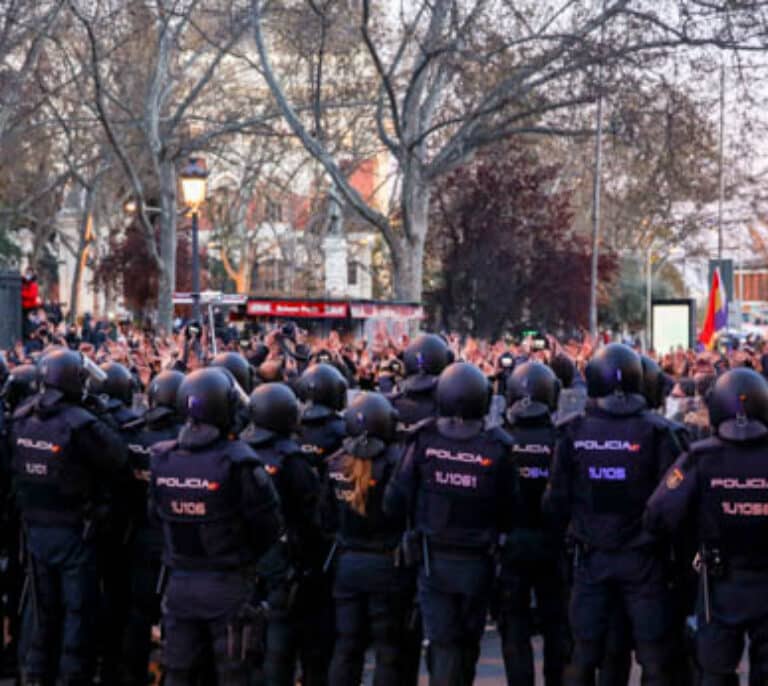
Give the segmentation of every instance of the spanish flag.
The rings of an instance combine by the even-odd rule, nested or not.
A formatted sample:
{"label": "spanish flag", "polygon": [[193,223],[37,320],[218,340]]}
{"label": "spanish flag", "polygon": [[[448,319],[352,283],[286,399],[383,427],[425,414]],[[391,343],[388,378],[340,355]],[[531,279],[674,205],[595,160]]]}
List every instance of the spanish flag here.
{"label": "spanish flag", "polygon": [[703,327],[698,339],[707,349],[713,349],[715,338],[716,333],[727,326],[728,313],[726,293],[721,278],[719,268],[716,268],[713,274],[712,282],[707,312]]}

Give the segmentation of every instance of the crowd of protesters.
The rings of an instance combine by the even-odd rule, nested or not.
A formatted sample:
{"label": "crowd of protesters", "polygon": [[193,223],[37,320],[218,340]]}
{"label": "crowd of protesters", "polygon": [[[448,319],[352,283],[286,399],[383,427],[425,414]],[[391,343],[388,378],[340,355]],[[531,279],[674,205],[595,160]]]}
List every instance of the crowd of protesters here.
{"label": "crowd of protesters", "polygon": [[[151,324],[137,325],[128,318],[94,317],[87,313],[75,324],[65,324],[59,305],[46,305],[28,309],[24,337],[5,355],[12,365],[32,362],[48,345],[64,345],[73,350],[80,350],[100,362],[111,360],[131,367],[143,388],[160,370],[173,368],[189,371],[201,366],[216,352],[231,351],[243,354],[264,380],[271,381],[296,375],[312,361],[332,359],[343,372],[350,385],[365,390],[380,388],[388,393],[402,375],[400,359],[410,340],[407,334],[391,336],[383,322],[370,339],[333,331],[327,336],[313,335],[293,323],[259,325],[226,322],[218,316],[214,342],[208,325],[186,327],[185,319],[177,319],[171,335],[157,334]],[[539,335],[515,340],[508,336],[495,341],[453,333],[441,333],[456,359],[476,364],[490,379],[502,375],[519,360],[531,358],[549,364],[560,357],[569,359],[581,375],[596,348],[613,340],[607,333],[593,339],[585,330],[563,341],[552,335]],[[739,347],[730,346],[710,351],[679,348],[666,352],[648,351],[647,355],[658,363],[671,386],[668,404],[671,413],[678,415],[689,405],[691,399],[705,395],[716,376],[733,367],[750,367],[768,377],[768,347],[762,339],[749,339]]]}

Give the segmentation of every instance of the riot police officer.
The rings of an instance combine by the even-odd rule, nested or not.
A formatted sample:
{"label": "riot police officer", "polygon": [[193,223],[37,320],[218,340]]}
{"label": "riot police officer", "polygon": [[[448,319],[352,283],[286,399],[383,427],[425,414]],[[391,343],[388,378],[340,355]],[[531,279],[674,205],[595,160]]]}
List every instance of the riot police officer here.
{"label": "riot police officer", "polygon": [[[407,443],[415,434],[414,430],[420,422],[437,416],[437,405],[435,394],[439,375],[449,363],[451,352],[443,338],[433,334],[423,334],[408,345],[403,354],[405,378],[398,384],[398,391],[391,396],[392,403],[398,413],[400,427],[405,430],[404,438]],[[415,609],[406,630],[408,639],[404,642],[404,650],[408,653],[406,676],[407,684],[414,685],[418,683],[422,650],[423,629],[420,609],[415,601]],[[416,576],[412,580],[414,598],[416,595]]]}
{"label": "riot police officer", "polygon": [[558,434],[551,417],[558,407],[559,381],[551,369],[540,362],[527,362],[516,367],[507,380],[507,409],[504,427],[512,437],[512,452],[518,473],[520,492],[520,511],[517,523],[507,536],[501,554],[498,596],[498,622],[508,684],[534,685],[534,664],[530,638],[536,633],[531,605],[532,592],[536,599],[536,614],[544,641],[544,678],[547,686],[560,685],[568,650],[566,577],[563,572],[564,549],[563,536],[541,512],[541,499],[548,480]]}
{"label": "riot police officer", "polygon": [[235,352],[222,352],[215,356],[210,362],[210,366],[222,368],[227,370],[234,376],[238,383],[245,393],[250,393],[254,384],[254,370],[244,356]]}
{"label": "riot police officer", "polygon": [[98,414],[107,421],[111,423],[114,428],[121,430],[128,424],[136,421],[139,416],[130,409],[133,401],[133,394],[136,389],[136,383],[130,371],[121,364],[114,362],[108,362],[100,366],[106,375],[101,379],[89,379],[87,386],[88,391],[104,403],[102,411]]}
{"label": "riot police officer", "polygon": [[10,434],[12,415],[20,405],[39,391],[39,373],[36,365],[22,365],[14,368],[12,372],[7,374],[0,395],[0,473],[3,479],[0,483],[0,516],[5,527],[0,537],[0,548],[2,552],[2,571],[0,575],[1,590],[0,595],[3,599],[2,614],[7,623],[9,639],[3,648],[0,675],[13,677],[18,673],[18,642],[21,625],[18,611],[23,587],[24,573],[20,548],[20,521],[10,486],[11,474]]}
{"label": "riot police officer", "polygon": [[[128,595],[126,591],[130,584],[131,559],[129,550],[125,544],[129,536],[130,519],[132,514],[130,498],[132,482],[131,473],[127,469],[120,483],[116,484],[111,498],[112,508],[108,530],[98,540],[100,583],[102,594],[102,614],[99,638],[102,644],[99,671],[100,681],[116,684],[121,677],[120,669],[123,639],[129,615]],[[135,443],[139,417],[131,409],[136,383],[130,371],[124,366],[116,362],[108,362],[101,365],[104,376],[99,379],[89,379],[87,385],[89,396],[88,407],[121,436],[126,448]]]}
{"label": "riot police officer", "polygon": [[[93,668],[94,623],[96,619],[98,587],[94,531],[107,505],[102,499],[104,489],[125,468],[125,452],[119,437],[80,405],[83,396],[86,365],[90,364],[81,354],[67,350],[56,350],[45,355],[40,362],[41,393],[15,412],[12,433],[13,461],[17,499],[26,534],[29,598],[34,617],[24,667],[28,684],[41,684],[58,674],[63,684],[70,686],[90,684]],[[50,650],[61,639],[61,654],[57,665],[49,663]]]}
{"label": "riot police officer", "polygon": [[439,377],[436,394],[440,418],[426,423],[415,436],[385,494],[385,511],[394,516],[408,515],[414,523],[416,538],[415,548],[423,552],[418,581],[419,601],[430,646],[430,683],[434,686],[472,684],[493,584],[493,554],[500,532],[511,528],[517,493],[517,480],[510,455],[511,439],[499,428],[485,430],[483,420],[489,406],[490,384],[481,371],[471,364],[457,363],[446,368]]}
{"label": "riot police officer", "polygon": [[129,600],[128,619],[122,639],[122,667],[119,680],[126,686],[142,686],[146,685],[151,642],[151,628],[160,618],[159,597],[156,590],[160,573],[163,542],[161,528],[147,517],[147,505],[151,447],[157,443],[176,439],[183,423],[177,408],[177,394],[184,377],[182,373],[170,370],[161,372],[150,383],[147,394],[148,408],[141,420],[141,429],[134,434],[127,444],[131,479],[129,489],[129,526],[122,543],[128,550],[130,587],[122,590]]}
{"label": "riot police officer", "polygon": [[150,513],[161,521],[164,541],[163,562],[169,573],[163,601],[163,620],[166,639],[164,656],[167,686],[190,686],[193,682],[200,657],[208,650],[213,653],[219,686],[240,686],[248,683],[249,659],[262,625],[261,611],[254,600],[253,582],[246,570],[281,536],[282,526],[277,495],[271,481],[251,449],[242,441],[229,439],[241,390],[229,375],[212,367],[191,373],[179,387],[179,409],[188,418],[176,441],[157,444],[153,450],[149,490]]}
{"label": "riot police officer", "polygon": [[[686,647],[684,643],[685,624],[695,592],[695,584],[690,583],[691,568],[686,553],[690,546],[688,536],[681,536],[670,551],[667,567],[670,585],[674,587],[674,593],[670,593],[670,613],[673,623],[673,633],[670,639],[678,643],[674,652],[675,683],[681,686],[691,683],[692,677]],[[612,613],[605,648],[605,653],[599,669],[598,686],[623,686],[629,682],[632,662],[632,635],[630,622],[620,598],[616,597],[612,605]],[[655,420],[668,427],[674,441],[673,455],[677,457],[689,444],[687,431],[683,425],[671,421],[658,412],[663,405],[668,385],[664,373],[656,362],[646,355],[641,355],[641,364],[643,373],[641,391],[648,408],[656,413]]]}
{"label": "riot police officer", "polygon": [[327,656],[318,654],[316,629],[302,613],[305,593],[304,573],[315,569],[326,554],[326,545],[319,527],[317,507],[320,493],[320,483],[317,473],[293,437],[299,418],[299,404],[291,388],[283,383],[265,383],[252,392],[249,404],[251,423],[239,436],[252,448],[270,476],[278,492],[286,528],[285,534],[259,561],[257,571],[264,582],[270,613],[267,629],[264,671],[267,686],[294,686],[297,662],[309,678],[325,667]]}
{"label": "riot police officer", "polygon": [[[692,642],[686,640],[690,633],[688,629],[688,618],[694,615],[696,598],[696,580],[695,573],[690,563],[696,553],[694,532],[685,530],[672,539],[669,551],[668,572],[670,586],[673,592],[671,606],[674,630],[673,640],[677,642],[678,647],[675,651],[675,684],[683,686],[699,682],[695,676],[696,664]],[[675,458],[690,448],[691,438],[688,428],[683,424],[664,416],[662,412],[666,397],[674,384],[655,361],[646,355],[641,355],[643,371],[643,394],[650,409],[654,411],[661,423],[667,425],[674,439],[674,454]],[[628,654],[625,659],[625,674],[629,674],[630,659]],[[626,677],[623,682],[605,682],[608,686],[612,683],[626,683]]]}
{"label": "riot police officer", "polygon": [[699,548],[699,588],[696,637],[698,664],[703,674],[702,686],[728,686],[740,683],[736,671],[742,655],[745,633],[750,639],[750,670],[759,675],[757,683],[766,683],[764,675],[768,673],[768,521],[768,484],[764,462],[768,440],[768,384],[757,372],[739,367],[718,378],[709,401],[710,422],[716,435],[694,445],[676,461],[649,501],[646,513],[646,524],[651,532],[677,532],[691,520]]}
{"label": "riot police officer", "polygon": [[638,661],[643,668],[643,679],[645,684],[671,684],[668,606],[662,560],[653,537],[643,530],[641,520],[645,503],[674,456],[674,442],[668,427],[647,411],[642,394],[642,366],[638,356],[629,346],[610,344],[598,352],[588,364],[586,372],[589,397],[593,399],[585,414],[568,423],[558,444],[550,481],[544,497],[544,505],[550,511],[570,521],[570,532],[576,545],[574,579],[570,611],[571,627],[575,643],[572,662],[567,671],[567,684],[594,684],[594,671],[603,659],[612,606],[618,601],[625,607],[630,623]]}
{"label": "riot police officer", "polygon": [[324,475],[325,466],[324,461],[339,448],[345,435],[345,425],[339,413],[346,407],[347,382],[338,370],[332,365],[321,363],[310,366],[301,376],[297,388],[299,397],[305,405],[302,412],[298,432],[298,438],[301,448],[308,456],[314,466],[319,470],[320,476]]}
{"label": "riot police officer", "polygon": [[336,532],[336,569],[334,587],[337,635],[328,681],[335,686],[357,686],[361,683],[365,653],[369,640],[374,645],[376,660],[374,682],[381,686],[401,686],[406,663],[403,639],[412,600],[410,578],[400,561],[398,548],[406,525],[403,513],[391,518],[381,509],[384,492],[403,450],[396,442],[397,413],[383,394],[362,393],[353,400],[345,414],[347,433],[343,446],[329,461],[326,496],[331,525]]}
{"label": "riot police officer", "polygon": [[[340,413],[346,407],[347,381],[335,366],[325,363],[317,363],[307,368],[299,378],[297,385],[298,394],[304,405],[297,434],[298,443],[322,481],[325,477],[327,458],[339,448],[345,435],[345,425]],[[330,579],[323,571],[323,562],[330,551],[331,543],[329,539],[322,555],[304,573],[302,594],[299,604],[301,614],[308,626],[313,626],[315,633],[312,650],[315,657],[311,673],[304,671],[303,679],[319,684],[325,684],[333,650],[334,616]]]}
{"label": "riot police officer", "polygon": [[442,338],[433,334],[423,334],[408,345],[404,352],[405,379],[398,385],[398,392],[392,396],[392,402],[399,415],[400,421],[405,427],[412,426],[425,419],[436,416],[437,412],[435,393],[438,376],[448,364],[450,350]]}

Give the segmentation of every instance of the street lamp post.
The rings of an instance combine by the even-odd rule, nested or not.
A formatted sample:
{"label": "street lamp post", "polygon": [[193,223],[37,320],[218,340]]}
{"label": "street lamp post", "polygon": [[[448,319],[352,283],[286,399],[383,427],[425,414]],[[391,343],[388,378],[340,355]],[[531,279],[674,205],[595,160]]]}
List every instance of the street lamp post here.
{"label": "street lamp post", "polygon": [[194,321],[200,322],[201,318],[200,301],[200,267],[199,244],[199,226],[198,215],[199,209],[206,197],[206,181],[208,174],[204,160],[200,158],[190,158],[187,164],[180,173],[181,186],[185,205],[190,209],[192,222],[192,294],[193,304],[192,317]]}
{"label": "street lamp post", "polygon": [[652,259],[652,244],[647,247],[646,260],[646,324],[645,347],[647,353],[652,347],[652,294],[653,282]]}

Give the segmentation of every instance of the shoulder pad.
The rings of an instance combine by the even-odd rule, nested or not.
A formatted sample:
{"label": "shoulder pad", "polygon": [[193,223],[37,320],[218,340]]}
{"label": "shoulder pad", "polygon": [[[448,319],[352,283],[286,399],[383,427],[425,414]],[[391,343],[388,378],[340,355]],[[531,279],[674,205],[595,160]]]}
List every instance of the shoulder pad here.
{"label": "shoulder pad", "polygon": [[301,454],[302,452],[300,447],[296,441],[290,438],[283,438],[276,441],[273,446],[275,450],[284,456],[295,454]]}
{"label": "shoulder pad", "polygon": [[676,427],[665,417],[655,412],[648,410],[642,414],[645,421],[661,432],[676,435]]}
{"label": "shoulder pad", "polygon": [[401,435],[407,438],[410,438],[424,429],[435,425],[437,421],[437,417],[428,417],[412,425],[403,426],[400,431]]}
{"label": "shoulder pad", "polygon": [[84,408],[77,406],[70,406],[62,414],[68,426],[73,429],[77,429],[97,421],[97,418],[90,412]]}
{"label": "shoulder pad", "polygon": [[254,462],[259,463],[257,455],[245,442],[238,440],[232,440],[227,445],[227,455],[231,461],[235,463],[246,462]]}
{"label": "shoulder pad", "polygon": [[690,453],[693,454],[701,455],[718,451],[724,447],[724,443],[717,436],[712,436],[705,439],[693,443],[690,449]]}
{"label": "shoulder pad", "polygon": [[27,417],[33,413],[35,407],[34,400],[30,400],[17,407],[12,416],[13,419],[21,419]]}
{"label": "shoulder pad", "polygon": [[121,425],[121,428],[127,430],[138,430],[142,429],[146,426],[147,422],[145,417],[138,417],[129,421]]}
{"label": "shoulder pad", "polygon": [[143,418],[132,411],[124,408],[122,411],[115,413],[116,418],[119,423],[121,428],[128,428],[137,422],[142,422]]}
{"label": "shoulder pad", "polygon": [[417,374],[402,380],[401,390],[407,395],[426,395],[432,393],[436,389],[438,377],[425,374]]}
{"label": "shoulder pad", "polygon": [[555,423],[555,427],[558,429],[564,428],[568,425],[579,419],[584,417],[584,412],[572,412],[560,417],[558,417]]}
{"label": "shoulder pad", "polygon": [[325,457],[325,462],[330,465],[332,463],[344,457],[347,453],[346,449],[342,446],[337,450],[326,458]]}
{"label": "shoulder pad", "polygon": [[177,447],[178,447],[179,441],[175,439],[157,442],[151,446],[151,450],[153,454],[160,454],[169,452]]}

